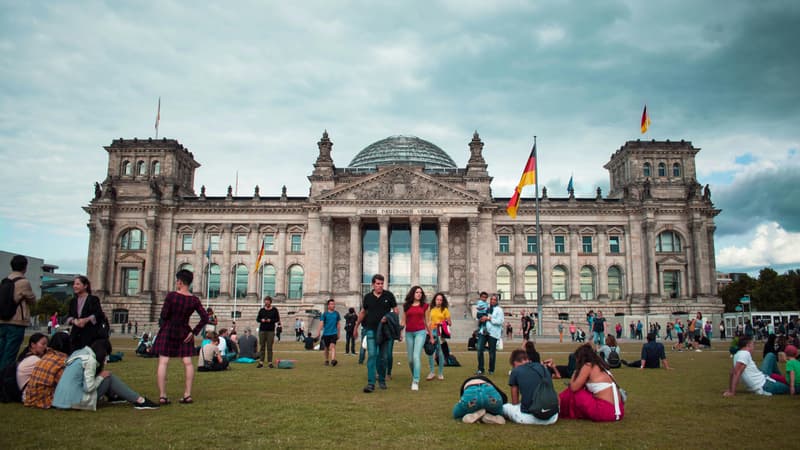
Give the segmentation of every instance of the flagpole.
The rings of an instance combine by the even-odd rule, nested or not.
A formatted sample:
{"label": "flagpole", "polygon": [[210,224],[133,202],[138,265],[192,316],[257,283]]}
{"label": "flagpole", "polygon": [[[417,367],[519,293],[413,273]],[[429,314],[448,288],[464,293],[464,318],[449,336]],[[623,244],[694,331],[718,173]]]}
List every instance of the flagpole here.
{"label": "flagpole", "polygon": [[[206,276],[207,274],[206,280],[207,288],[206,297],[208,305],[207,307],[211,307],[210,290],[210,267],[211,263],[210,252],[211,251],[207,251],[207,265]],[[208,249],[210,250],[211,240],[209,234],[208,243]]]}
{"label": "flagpole", "polygon": [[234,320],[235,322],[236,312],[238,294],[237,290],[238,286],[238,265],[234,270],[234,306],[232,314],[232,320]]}
{"label": "flagpole", "polygon": [[[534,170],[536,175],[535,180],[535,217],[536,225],[537,255],[537,312],[539,323],[537,330],[537,335],[542,336],[543,334],[543,326],[542,283],[542,276],[541,253],[543,250],[541,246],[541,234],[540,219],[539,198],[538,181],[539,177],[538,166],[538,155],[534,154]],[[537,137],[534,135],[534,148],[537,153],[538,151],[536,141]]]}

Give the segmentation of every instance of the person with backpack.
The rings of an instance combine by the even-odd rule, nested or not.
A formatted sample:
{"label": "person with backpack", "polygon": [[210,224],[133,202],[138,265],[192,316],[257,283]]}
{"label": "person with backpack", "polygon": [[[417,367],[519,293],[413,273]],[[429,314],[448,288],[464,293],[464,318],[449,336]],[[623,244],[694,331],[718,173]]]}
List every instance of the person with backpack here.
{"label": "person with backpack", "polygon": [[24,275],[27,270],[28,262],[27,257],[20,255],[15,255],[10,261],[11,272],[0,284],[0,369],[14,363],[23,340],[26,327],[30,325],[30,307],[37,301],[29,282]]}
{"label": "person with backpack", "polygon": [[520,424],[551,425],[557,421],[559,412],[558,396],[553,386],[551,375],[547,368],[538,362],[531,361],[525,349],[515,349],[510,355],[510,363],[513,368],[509,377],[508,383],[511,388],[511,402],[503,405],[503,415],[513,422]]}
{"label": "person with backpack", "polygon": [[603,359],[596,353],[590,344],[583,344],[575,351],[576,370],[572,377],[568,387],[559,395],[560,405],[559,416],[564,419],[586,419],[598,422],[610,422],[622,420],[624,413],[624,405],[620,390]]}
{"label": "person with backpack", "polygon": [[108,332],[103,330],[103,326],[105,322],[105,316],[103,312],[99,298],[91,294],[91,285],[89,279],[84,276],[77,276],[73,282],[73,288],[74,296],[70,302],[68,316],[65,322],[66,325],[71,325],[70,333],[72,349],[77,350],[89,345],[95,340],[101,338],[108,338],[108,335],[102,336],[102,334]]}
{"label": "person with backpack", "polygon": [[605,339],[605,345],[599,348],[598,352],[610,368],[617,368],[621,367],[621,351],[614,336],[610,334],[608,334]]}

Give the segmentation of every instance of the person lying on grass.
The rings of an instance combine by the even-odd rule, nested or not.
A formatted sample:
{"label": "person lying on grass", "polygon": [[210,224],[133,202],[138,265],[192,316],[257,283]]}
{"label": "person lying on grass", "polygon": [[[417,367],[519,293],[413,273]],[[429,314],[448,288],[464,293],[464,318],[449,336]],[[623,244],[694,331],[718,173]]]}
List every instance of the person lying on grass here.
{"label": "person lying on grass", "polygon": [[752,359],[752,353],[754,346],[753,339],[747,336],[741,336],[738,342],[739,349],[733,357],[733,367],[731,371],[728,389],[723,392],[723,396],[728,397],[735,396],[738,383],[741,379],[747,389],[755,394],[769,396],[789,393],[790,389],[783,378],[776,374],[777,368],[777,359],[774,353],[769,353],[765,356],[760,369]]}

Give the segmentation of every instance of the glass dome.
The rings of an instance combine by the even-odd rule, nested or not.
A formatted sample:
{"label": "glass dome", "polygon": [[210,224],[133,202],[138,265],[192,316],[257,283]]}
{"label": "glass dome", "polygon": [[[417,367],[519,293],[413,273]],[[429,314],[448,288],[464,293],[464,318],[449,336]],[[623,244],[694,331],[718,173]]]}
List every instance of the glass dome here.
{"label": "glass dome", "polygon": [[348,168],[375,168],[380,165],[422,165],[427,169],[453,169],[458,168],[450,156],[437,146],[429,142],[414,136],[405,136],[400,135],[389,137],[371,144],[358,153],[349,164]]}

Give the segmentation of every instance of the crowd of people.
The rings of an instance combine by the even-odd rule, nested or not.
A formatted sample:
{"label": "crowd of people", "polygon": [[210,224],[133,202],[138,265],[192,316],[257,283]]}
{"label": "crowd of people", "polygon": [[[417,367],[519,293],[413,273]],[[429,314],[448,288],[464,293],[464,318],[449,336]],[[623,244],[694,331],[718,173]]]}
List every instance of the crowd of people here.
{"label": "crowd of people", "polygon": [[[256,363],[257,368],[276,366],[273,349],[280,327],[280,313],[267,295],[257,315],[258,338],[248,326],[240,338],[235,328],[218,328],[212,308],[205,308],[189,290],[194,274],[182,269],[175,276],[175,291],[169,293],[163,303],[157,334],[142,333],[136,354],[157,358],[156,382],[160,396],[156,403],[134,391],[116,374],[106,369],[106,361],[112,352],[107,321],[98,297],[92,295],[90,280],[83,276],[76,277],[65,323],[70,333],[51,326],[49,335],[34,332],[21,354],[17,356],[35,297],[25,275],[28,260],[19,255],[11,260],[15,310],[13,317],[0,319],[0,367],[13,366],[19,401],[31,407],[93,410],[105,403],[127,402],[137,409],[155,409],[172,403],[168,394],[168,367],[172,358],[180,358],[184,368],[183,391],[177,403],[193,404],[192,391],[195,371],[225,371],[231,362]],[[592,332],[589,342],[583,342],[584,331],[573,322],[558,325],[561,340],[565,329],[579,346],[562,365],[541,357],[529,335],[536,327],[532,315],[522,314],[523,347],[510,351],[509,397],[489,377],[497,371],[497,351],[504,332],[511,332],[498,295],[481,292],[476,303],[476,329],[473,335],[477,359],[476,373],[461,384],[459,400],[453,408],[453,418],[469,423],[514,423],[548,425],[562,418],[611,422],[623,419],[626,393],[617,383],[610,369],[625,367],[672,370],[659,335],[660,326],[651,323],[639,359],[625,361],[618,343],[623,328],[618,322],[612,331],[601,311],[588,313],[586,328]],[[430,300],[420,285],[411,287],[400,306],[392,292],[384,289],[385,278],[378,274],[372,277],[371,291],[365,295],[358,313],[351,307],[343,318],[330,298],[320,316],[316,337],[299,318],[295,323],[296,339],[303,339],[306,349],[318,348],[324,356],[324,366],[338,366],[336,345],[344,328],[346,336],[345,354],[354,354],[359,335],[363,335],[360,362],[366,357],[367,375],[363,393],[387,389],[391,379],[393,342],[405,342],[411,391],[419,391],[423,374],[423,351],[429,364],[426,381],[445,380],[444,368],[451,358],[447,344],[452,321],[445,293],[436,292]],[[795,394],[800,383],[797,336],[769,334],[760,367],[752,360],[753,336],[742,332],[731,351],[733,366],[724,396],[734,396],[740,380],[748,390],[760,395]],[[685,325],[679,320],[667,323],[667,340],[674,331],[677,336],[676,350],[701,348],[711,337],[710,324],[700,312]],[[569,379],[566,389],[556,394],[552,379]],[[644,325],[631,323],[634,339]],[[786,362],[786,376],[781,374],[778,362]],[[196,313],[200,320],[192,327],[189,319]],[[205,339],[195,348],[195,338],[200,335]]]}

